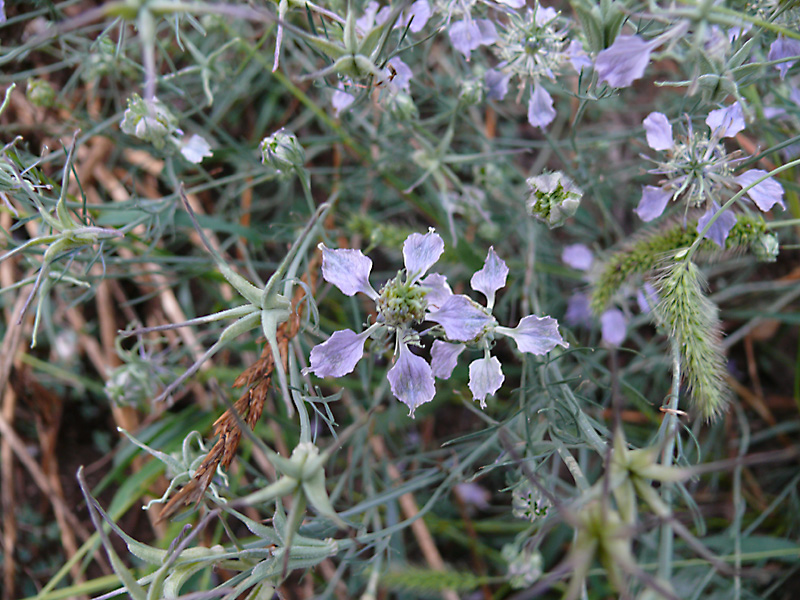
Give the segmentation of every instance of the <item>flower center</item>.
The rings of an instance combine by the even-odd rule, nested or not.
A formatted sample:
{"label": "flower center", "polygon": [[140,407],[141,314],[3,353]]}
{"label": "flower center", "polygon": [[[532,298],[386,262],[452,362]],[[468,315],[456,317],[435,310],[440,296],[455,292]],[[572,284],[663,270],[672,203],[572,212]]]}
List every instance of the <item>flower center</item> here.
{"label": "flower center", "polygon": [[392,327],[400,327],[414,323],[418,323],[424,320],[427,303],[425,299],[428,290],[408,281],[399,272],[396,277],[386,282],[379,292],[379,297],[377,301],[378,320],[383,322]]}

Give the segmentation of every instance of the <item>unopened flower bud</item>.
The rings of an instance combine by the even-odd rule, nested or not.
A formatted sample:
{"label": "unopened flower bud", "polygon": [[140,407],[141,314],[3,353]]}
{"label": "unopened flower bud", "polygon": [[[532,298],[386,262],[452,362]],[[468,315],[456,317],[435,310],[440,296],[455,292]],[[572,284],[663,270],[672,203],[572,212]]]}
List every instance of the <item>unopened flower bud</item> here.
{"label": "unopened flower bud", "polygon": [[568,176],[561,172],[552,172],[533,177],[527,179],[527,183],[530,189],[527,205],[529,213],[536,218],[548,224],[551,229],[563,225],[567,219],[575,214],[579,206],[583,193]]}
{"label": "unopened flower bud", "polygon": [[389,104],[389,111],[393,117],[401,121],[407,121],[414,120],[418,115],[418,110],[411,96],[403,91],[400,91],[393,96]]}
{"label": "unopened flower bud", "polygon": [[262,163],[268,164],[281,173],[290,174],[295,170],[303,170],[306,159],[305,152],[295,134],[282,128],[270,136],[263,139],[261,143]]}
{"label": "unopened flower bud", "polygon": [[178,131],[176,118],[163,103],[156,99],[144,100],[135,93],[128,101],[128,108],[125,112],[120,127],[123,132],[148,142],[152,144],[155,148],[160,149],[164,147],[168,138]]}

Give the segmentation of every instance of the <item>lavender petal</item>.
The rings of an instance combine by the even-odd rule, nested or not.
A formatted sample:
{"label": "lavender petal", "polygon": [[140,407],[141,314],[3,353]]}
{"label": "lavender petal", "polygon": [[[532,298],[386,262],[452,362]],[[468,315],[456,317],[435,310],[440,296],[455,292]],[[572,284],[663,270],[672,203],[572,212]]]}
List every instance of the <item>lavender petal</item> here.
{"label": "lavender petal", "polygon": [[550,124],[555,118],[556,112],[553,106],[553,99],[544,87],[537,83],[533,87],[529,101],[528,108],[528,121],[532,126],[543,128]]}
{"label": "lavender petal", "polygon": [[359,291],[375,299],[378,295],[369,283],[369,277],[373,262],[359,250],[349,249],[330,249],[320,243],[319,247],[323,253],[322,273],[325,280],[339,288],[345,295],[352,296]]}
{"label": "lavender petal", "polygon": [[462,344],[455,344],[444,342],[440,340],[435,340],[431,349],[431,366],[433,375],[441,379],[448,379],[451,375],[457,363],[458,356],[466,347]]}
{"label": "lavender petal", "polygon": [[444,250],[444,243],[441,237],[432,230],[425,234],[413,233],[408,236],[403,245],[403,252],[404,262],[408,276],[414,281],[424,275],[427,271],[439,258]]}
{"label": "lavender petal", "polygon": [[[756,205],[759,209],[765,212],[771,210],[775,204],[779,204],[785,211],[785,204],[783,198],[784,191],[780,183],[775,178],[769,178],[757,184],[748,190],[746,194]],[[744,188],[767,174],[767,171],[759,169],[751,169],[739,175],[734,180]]]}
{"label": "lavender petal", "polygon": [[646,132],[646,136],[648,144],[652,149],[657,151],[666,150],[672,147],[674,143],[671,125],[665,114],[658,112],[652,112],[644,119],[643,124]]}
{"label": "lavender petal", "polygon": [[663,212],[671,197],[671,193],[666,191],[661,188],[653,186],[644,186],[642,197],[634,212],[644,221],[648,222],[660,216]]}
{"label": "lavender petal", "polygon": [[457,341],[471,341],[483,333],[485,328],[495,320],[474,304],[471,299],[463,295],[454,295],[449,297],[439,309],[429,313],[427,319],[439,324],[443,327],[448,338]]}
{"label": "lavender petal", "polygon": [[468,385],[473,394],[473,399],[480,401],[481,408],[486,408],[485,397],[494,395],[501,386],[504,380],[504,376],[502,372],[501,364],[497,358],[492,356],[487,358],[477,359],[470,364],[469,371],[469,381]]}
{"label": "lavender petal", "polygon": [[404,342],[400,347],[399,356],[396,363],[389,371],[387,375],[393,395],[410,408],[409,416],[414,417],[414,413],[417,407],[432,400],[435,394],[435,387],[433,374],[431,368],[424,359],[412,353]]}
{"label": "lavender petal", "polygon": [[505,286],[507,277],[509,270],[506,264],[496,253],[492,247],[490,247],[482,269],[473,274],[470,283],[473,290],[481,292],[487,298],[488,306],[491,308],[494,304],[495,292]]}
{"label": "lavender petal", "polygon": [[496,327],[496,332],[514,339],[519,351],[542,355],[554,349],[557,344],[567,349],[570,345],[564,341],[559,332],[557,320],[549,316],[541,317],[530,315],[523,318],[516,328]]}
{"label": "lavender petal", "polygon": [[652,42],[646,42],[641,37],[634,35],[632,36],[618,36],[610,47],[598,53],[595,62],[595,69],[598,75],[599,82],[607,81],[610,86],[617,88],[629,87],[633,81],[642,77],[650,60],[650,55],[653,48]]}
{"label": "lavender petal", "polygon": [[[725,248],[725,241],[730,231],[736,223],[736,218],[730,211],[726,211],[719,216],[706,233],[704,237],[709,239],[721,248]],[[716,202],[712,202],[712,206],[698,219],[697,229],[698,235],[715,214],[720,210],[720,206]]]}
{"label": "lavender petal", "polygon": [[363,348],[366,340],[369,335],[368,331],[357,334],[350,329],[335,331],[327,341],[312,348],[310,355],[310,366],[308,370],[320,377],[340,377],[353,371],[356,365],[363,355]]}

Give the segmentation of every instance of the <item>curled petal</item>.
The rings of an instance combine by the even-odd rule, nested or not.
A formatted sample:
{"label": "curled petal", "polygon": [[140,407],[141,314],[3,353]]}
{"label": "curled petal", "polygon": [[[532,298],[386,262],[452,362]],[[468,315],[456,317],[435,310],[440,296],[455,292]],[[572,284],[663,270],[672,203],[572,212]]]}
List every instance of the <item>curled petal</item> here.
{"label": "curled petal", "polygon": [[490,69],[485,72],[484,80],[486,87],[486,98],[493,100],[503,100],[507,93],[511,74],[505,74],[502,72],[494,69]]}
{"label": "curled petal", "polygon": [[398,360],[387,375],[393,395],[410,408],[409,414],[412,418],[417,407],[432,400],[435,393],[434,379],[431,368],[424,359],[413,354],[405,343],[401,344]]}
{"label": "curled petal", "polygon": [[528,121],[532,126],[543,128],[550,124],[554,119],[556,115],[556,111],[553,107],[553,99],[544,87],[537,83],[533,88],[529,101],[528,108]]}
{"label": "curled petal", "polygon": [[671,124],[665,115],[659,112],[652,112],[644,119],[643,123],[646,133],[647,143],[652,149],[657,151],[666,150],[673,146],[673,137]]}
{"label": "curled petal", "polygon": [[463,295],[454,295],[449,297],[439,309],[430,313],[427,318],[443,327],[448,338],[457,341],[471,341],[483,333],[484,329],[494,321],[493,317],[487,314],[469,298]]}
{"label": "curled petal", "polygon": [[650,55],[653,48],[652,42],[646,42],[641,37],[635,35],[631,36],[618,36],[610,47],[598,53],[595,62],[595,69],[598,75],[599,82],[607,81],[612,87],[621,88],[630,86],[633,81],[642,77],[650,60]]}
{"label": "curled petal", "polygon": [[[759,209],[765,212],[771,209],[775,204],[779,204],[785,211],[785,205],[783,199],[784,190],[779,182],[773,178],[769,178],[757,184],[748,190],[746,194],[756,205]],[[743,173],[734,179],[743,187],[748,186],[757,180],[767,175],[767,171],[759,169],[752,169]]]}
{"label": "curled petal", "polygon": [[441,237],[432,230],[425,234],[413,233],[408,236],[403,245],[403,254],[405,267],[409,277],[414,281],[426,273],[429,268],[438,260],[444,250],[444,243]]}
{"label": "curled petal", "polygon": [[624,341],[626,334],[627,321],[621,310],[617,309],[609,309],[600,316],[601,324],[602,340],[609,345],[618,346]]}
{"label": "curled petal", "polygon": [[550,316],[542,317],[531,315],[523,318],[516,328],[496,327],[495,331],[503,335],[513,338],[519,350],[525,352],[542,355],[554,349],[557,344],[565,348],[569,346],[562,338],[558,330],[558,321]]}
{"label": "curled petal", "polygon": [[577,270],[584,271],[588,271],[593,263],[593,253],[585,244],[573,244],[564,247],[562,254],[562,261],[570,267]]}
{"label": "curled petal", "polygon": [[645,186],[643,189],[642,197],[637,207],[634,212],[644,221],[649,222],[661,215],[670,199],[672,194],[658,187],[652,186]]}
{"label": "curled petal", "polygon": [[368,281],[372,266],[372,261],[359,250],[349,249],[330,249],[320,243],[319,247],[323,254],[322,274],[325,280],[339,288],[345,295],[352,296],[358,292],[362,292],[374,299],[379,297]]}
{"label": "curled petal", "polygon": [[480,401],[481,409],[486,407],[485,398],[494,394],[502,385],[504,378],[499,360],[495,357],[487,357],[489,358],[478,359],[472,362],[469,369],[470,376],[468,385],[473,394],[473,399]]}
{"label": "curled petal", "polygon": [[585,51],[582,43],[578,40],[572,40],[569,45],[566,51],[567,56],[576,72],[581,73],[583,69],[588,69],[592,68],[593,64],[587,53]]}
{"label": "curled petal", "polygon": [[482,269],[473,274],[470,283],[473,290],[481,292],[486,296],[488,304],[490,308],[494,305],[495,294],[497,290],[505,286],[507,277],[509,270],[506,264],[496,253],[492,247],[490,247]]}
{"label": "curled petal", "polygon": [[429,309],[438,309],[449,297],[453,295],[450,287],[445,276],[437,273],[431,273],[419,282],[420,286],[427,289],[427,293],[425,297]]}
{"label": "curled petal", "polygon": [[472,51],[482,45],[489,45],[497,41],[498,38],[496,29],[493,22],[487,19],[474,19],[469,21],[460,21],[452,24],[449,29],[448,32],[453,47],[464,55],[468,61]]}
{"label": "curled petal", "polygon": [[363,355],[364,343],[370,332],[366,331],[358,335],[350,329],[335,331],[327,341],[314,347],[311,351],[309,371],[320,377],[340,377],[353,371],[356,365]]}
{"label": "curled petal", "polygon": [[458,356],[466,347],[462,344],[455,344],[444,342],[440,340],[434,340],[431,352],[431,367],[434,376],[443,379],[448,379],[451,375],[457,363]]}
{"label": "curled petal", "polygon": [[[704,237],[712,241],[721,248],[725,248],[725,241],[730,231],[736,223],[736,217],[729,211],[724,211],[714,222],[706,233]],[[712,202],[712,206],[698,219],[697,228],[697,232],[700,233],[713,216],[720,210],[720,206],[716,202]]]}
{"label": "curled petal", "polygon": [[412,33],[417,33],[421,31],[429,19],[432,13],[430,5],[427,0],[417,0],[409,7],[407,15],[405,13],[395,26],[395,28],[400,27],[404,27],[410,24],[409,29]]}
{"label": "curled petal", "polygon": [[[770,46],[768,57],[769,61],[785,60],[792,57],[796,57],[800,56],[800,41],[779,36]],[[789,69],[796,62],[793,60],[788,60],[774,66],[779,70],[781,79],[784,79]]]}
{"label": "curled petal", "polygon": [[707,117],[706,122],[713,134],[717,135],[721,138],[729,137],[733,137],[745,128],[745,124],[743,112],[738,102],[727,107],[711,111]]}

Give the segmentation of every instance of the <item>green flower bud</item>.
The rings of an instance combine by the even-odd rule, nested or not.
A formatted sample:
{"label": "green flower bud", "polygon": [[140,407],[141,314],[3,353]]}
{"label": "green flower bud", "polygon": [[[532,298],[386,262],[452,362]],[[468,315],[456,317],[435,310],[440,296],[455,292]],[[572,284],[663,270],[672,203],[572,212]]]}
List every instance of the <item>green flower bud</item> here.
{"label": "green flower bud", "polygon": [[51,84],[47,80],[30,78],[27,83],[26,98],[35,106],[45,108],[50,108],[55,105],[56,93]]}
{"label": "green flower bud", "polygon": [[294,133],[282,128],[269,136],[263,139],[260,146],[262,157],[262,163],[268,164],[282,174],[291,175],[296,170],[303,170],[306,159],[305,152]]}
{"label": "green flower bud", "polygon": [[579,206],[583,193],[568,176],[561,172],[552,172],[529,178],[526,181],[530,189],[527,205],[529,213],[536,218],[548,224],[551,229],[563,225],[567,219],[575,214]]}
{"label": "green flower bud", "polygon": [[751,247],[756,259],[763,262],[775,262],[779,252],[779,243],[777,235],[773,233],[764,233],[755,240]]}
{"label": "green flower bud", "polygon": [[401,121],[410,121],[416,119],[418,115],[418,110],[411,96],[404,92],[400,91],[393,96],[389,103],[388,109],[393,117]]}
{"label": "green flower bud", "polygon": [[399,273],[396,277],[388,282],[381,288],[377,302],[378,320],[394,327],[401,327],[413,323],[421,322],[425,317],[425,311],[427,304],[424,299],[427,292],[425,288],[408,281]]}
{"label": "green flower bud", "polygon": [[505,544],[502,549],[502,556],[508,563],[508,576],[511,587],[515,589],[523,589],[528,588],[541,577],[543,570],[543,559],[541,553],[537,550],[530,550],[524,547],[520,550],[514,544]]}
{"label": "green flower bud", "polygon": [[459,95],[459,99],[461,103],[469,105],[475,105],[480,103],[483,101],[485,93],[485,88],[483,80],[479,78],[472,78],[464,81],[462,83]]}

